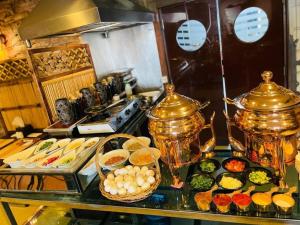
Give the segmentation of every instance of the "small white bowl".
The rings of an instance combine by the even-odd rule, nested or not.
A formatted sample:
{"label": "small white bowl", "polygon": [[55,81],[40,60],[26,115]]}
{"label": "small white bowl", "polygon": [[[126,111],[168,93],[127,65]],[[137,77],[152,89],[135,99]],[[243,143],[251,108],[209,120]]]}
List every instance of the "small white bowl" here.
{"label": "small white bowl", "polygon": [[[76,158],[76,153],[74,149],[73,151],[71,151],[67,154],[63,156],[59,159],[54,162],[51,166],[51,167],[60,168],[69,168],[74,162]],[[68,160],[66,159],[70,159],[70,162],[66,164],[64,164],[64,161]]]}
{"label": "small white bowl", "polygon": [[[38,143],[34,152],[34,154],[38,154],[47,150],[55,143],[57,142],[57,139],[56,138],[52,138],[50,139],[44,140]],[[43,149],[41,149],[45,143],[47,143],[48,142],[52,142],[52,144],[47,147]]]}
{"label": "small white bowl", "polygon": [[[123,143],[122,148],[127,150],[130,151],[135,151],[141,149],[145,148],[141,146],[139,147],[141,148],[132,149],[132,147],[131,146],[135,144],[140,145],[140,144],[133,139],[131,139],[127,140],[127,141]],[[142,137],[136,137],[141,141],[147,146],[149,146],[151,142],[150,138],[141,136]]]}
{"label": "small white bowl", "polygon": [[[42,160],[37,163],[37,167],[44,168],[48,168],[52,167],[52,164],[58,160],[59,160],[60,156],[61,158],[62,152],[64,150],[61,150],[63,149],[59,150],[49,155],[44,159]],[[58,157],[57,159],[50,163],[46,165],[42,165],[45,163],[48,163],[46,162],[50,159],[54,157]]]}
{"label": "small white bowl", "polygon": [[[124,149],[116,149],[118,150],[113,150],[108,152],[103,155],[100,156],[99,163],[101,167],[105,169],[112,170],[118,169],[123,167],[125,163],[128,159],[130,155],[129,151]],[[124,157],[124,159],[114,164],[109,165],[105,165],[105,161],[106,163],[110,158],[118,156]]]}
{"label": "small white bowl", "polygon": [[70,138],[67,138],[59,140],[56,142],[48,149],[47,154],[48,154],[54,151],[64,147],[68,145],[71,141],[71,139]]}
{"label": "small white bowl", "polygon": [[99,143],[100,138],[98,137],[93,137],[95,138],[90,138],[81,145],[78,149],[77,153],[79,153],[88,149],[90,149],[94,147],[95,145]]}
{"label": "small white bowl", "polygon": [[[148,149],[141,149],[136,151],[131,154],[129,158],[129,162],[133,165],[138,166],[151,166],[154,164],[154,160],[158,160],[160,158],[161,154],[159,149],[155,148],[150,148],[150,150]],[[152,150],[152,154],[151,152]],[[154,155],[154,159],[153,157]]]}
{"label": "small white bowl", "polygon": [[85,141],[85,138],[79,138],[77,139],[76,139],[72,141],[65,147],[64,154],[65,154],[73,150],[75,150],[79,148]]}
{"label": "small white bowl", "polygon": [[4,163],[9,165],[12,168],[17,168],[22,167],[23,163],[24,159],[25,160],[32,155],[35,150],[36,146],[32,146],[22,151],[8,157],[3,161]]}
{"label": "small white bowl", "polygon": [[39,153],[35,155],[34,155],[26,160],[23,161],[23,166],[26,168],[33,168],[37,167],[37,166],[41,160],[44,160],[46,156],[47,156],[45,151],[43,151]]}

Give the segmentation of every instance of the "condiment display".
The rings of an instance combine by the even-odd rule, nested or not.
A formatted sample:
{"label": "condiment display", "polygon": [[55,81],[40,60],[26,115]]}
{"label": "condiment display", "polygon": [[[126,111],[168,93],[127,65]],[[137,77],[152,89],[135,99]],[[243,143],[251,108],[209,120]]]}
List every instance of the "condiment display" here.
{"label": "condiment display", "polygon": [[70,166],[71,162],[77,158],[79,153],[85,150],[89,149],[99,142],[99,137],[95,138],[91,138],[87,140],[83,138],[75,139],[73,141],[69,138],[58,140],[54,138],[44,140],[33,146],[23,151],[13,155],[5,160],[5,163],[9,165],[12,168],[41,168],[45,169],[50,168],[66,168]]}
{"label": "condiment display", "polygon": [[220,164],[217,160],[211,159],[204,159],[206,160],[201,160],[199,164],[199,168],[201,172],[206,173],[212,173],[219,169],[220,165]]}
{"label": "condiment display", "polygon": [[237,173],[245,171],[248,168],[249,164],[247,161],[240,158],[231,158],[224,160],[222,164],[224,169],[228,170],[226,171]]}
{"label": "condiment display", "polygon": [[208,190],[212,187],[214,183],[214,179],[210,176],[207,174],[194,174],[191,179],[190,184],[193,189],[202,190]]}
{"label": "condiment display", "polygon": [[[95,157],[95,163],[100,179],[99,189],[102,195],[107,198],[115,201],[126,202],[128,203],[142,200],[148,197],[158,186],[161,180],[160,169],[157,159],[154,155],[154,152],[141,140],[129,134],[114,134],[103,139],[99,145]],[[112,150],[103,155],[104,147],[105,144],[110,141],[119,138],[126,138],[138,143],[147,151],[152,153],[155,160],[153,165],[149,166],[143,166],[125,165],[130,155],[129,151],[124,149]],[[123,156],[127,159],[109,167],[104,165],[106,161],[117,156]],[[107,173],[104,173],[103,168],[111,171]],[[136,154],[135,150],[132,154]]]}
{"label": "condiment display", "polygon": [[241,190],[237,190],[229,194],[217,194],[213,197],[213,201],[216,207],[218,212],[223,213],[228,213],[230,209],[230,206],[232,202],[232,196],[233,196],[241,192]]}
{"label": "condiment display", "polygon": [[[241,95],[232,100],[227,98],[226,102],[238,108],[232,120],[226,113],[227,123],[228,137],[231,147],[234,149],[233,154],[236,156],[245,156],[253,162],[265,167],[272,167],[280,177],[280,187],[286,187],[284,179],[286,174],[286,164],[290,164],[294,162],[297,151],[297,145],[299,145],[299,139],[297,138],[299,131],[299,112],[300,96],[297,94],[271,81],[273,76],[272,71],[264,71],[262,75],[263,82],[257,87],[253,89],[249,92]],[[244,134],[245,143],[243,144],[233,137],[231,131],[232,125],[241,130]]]}

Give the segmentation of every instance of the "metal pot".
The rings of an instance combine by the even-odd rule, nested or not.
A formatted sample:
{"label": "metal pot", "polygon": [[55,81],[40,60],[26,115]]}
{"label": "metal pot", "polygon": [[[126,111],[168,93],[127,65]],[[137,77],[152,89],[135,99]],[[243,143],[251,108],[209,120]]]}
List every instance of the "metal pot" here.
{"label": "metal pot", "polygon": [[[245,156],[251,161],[266,167],[272,167],[281,178],[281,186],[284,186],[283,179],[286,173],[285,163],[289,164],[294,162],[295,157],[297,153],[297,144],[298,142],[297,135],[300,129],[299,123],[300,121],[300,97],[293,92],[271,81],[273,75],[271,71],[266,71],[261,74],[264,81],[260,85],[249,92],[241,95],[232,100],[227,98],[226,102],[235,106],[237,109],[232,120],[225,112],[227,120],[228,137],[235,156]],[[232,125],[241,130],[244,134],[245,143],[243,144],[233,137],[231,131]]]}
{"label": "metal pot", "polygon": [[[205,119],[199,111],[207,106],[210,102],[201,104],[197,101],[178,94],[174,92],[174,86],[170,84],[166,86],[167,96],[155,107],[148,111],[149,123],[149,131],[153,138],[156,146],[161,152],[161,160],[168,165],[173,175],[173,186],[180,186],[179,178],[174,174],[175,170],[183,166],[189,165],[198,161],[204,152],[207,156],[212,156],[216,141],[213,127],[214,113],[212,116],[209,124],[205,125]],[[200,147],[199,132],[210,127],[213,137]]]}

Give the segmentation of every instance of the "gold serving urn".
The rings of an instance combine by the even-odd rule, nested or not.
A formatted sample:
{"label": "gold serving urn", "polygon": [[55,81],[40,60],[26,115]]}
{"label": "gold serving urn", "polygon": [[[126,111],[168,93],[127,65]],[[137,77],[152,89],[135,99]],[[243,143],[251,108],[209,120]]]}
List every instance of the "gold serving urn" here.
{"label": "gold serving urn", "polygon": [[[237,109],[232,119],[224,112],[227,119],[228,139],[233,151],[233,156],[245,156],[253,162],[265,167],[269,167],[273,168],[280,179],[280,187],[286,186],[284,180],[286,173],[286,164],[290,164],[294,162],[297,151],[297,146],[299,142],[298,138],[300,117],[300,97],[293,92],[271,81],[273,75],[271,71],[266,71],[261,74],[263,81],[260,85],[249,92],[241,95],[232,100],[228,98],[225,100],[229,104],[233,104]],[[244,134],[244,142],[243,144],[232,136],[232,126],[238,127]]]}
{"label": "gold serving urn", "polygon": [[[214,113],[211,117],[210,124],[205,125],[205,120],[203,116],[200,112],[200,110],[206,107],[209,103],[209,102],[201,104],[197,101],[184,96],[180,95],[174,91],[174,86],[169,83],[166,87],[166,97],[157,105],[155,107],[148,111],[149,123],[149,131],[153,138],[155,145],[161,152],[161,158],[163,162],[169,166],[173,179],[173,186],[179,188],[182,186],[183,182],[181,182],[176,169],[195,163],[199,160],[203,153],[208,157],[213,156],[213,151],[216,143],[215,134],[213,127]],[[207,128],[211,129],[212,134],[212,138],[207,141],[206,143],[201,146],[199,136],[200,131]]]}

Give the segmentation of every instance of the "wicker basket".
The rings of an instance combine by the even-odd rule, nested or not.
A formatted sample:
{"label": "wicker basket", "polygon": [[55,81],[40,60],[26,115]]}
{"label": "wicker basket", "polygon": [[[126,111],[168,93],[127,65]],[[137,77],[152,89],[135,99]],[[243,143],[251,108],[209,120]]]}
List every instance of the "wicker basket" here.
{"label": "wicker basket", "polygon": [[100,141],[96,152],[95,159],[96,168],[100,178],[99,189],[102,195],[108,199],[116,201],[129,203],[134,202],[140,201],[150,196],[157,188],[161,181],[161,176],[160,169],[158,161],[159,160],[155,158],[153,154],[152,155],[155,161],[153,170],[155,171],[155,180],[156,182],[151,185],[150,188],[142,192],[135,194],[115,195],[110,194],[110,193],[105,191],[104,188],[104,181],[107,177],[102,173],[102,169],[99,163],[99,154],[103,152],[104,146],[107,142],[113,139],[118,138],[122,138],[133,139],[135,140],[150,151],[149,147],[147,146],[141,141],[137,138],[131,135],[127,134],[113,134],[115,135],[111,135]]}

